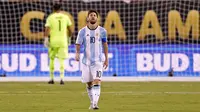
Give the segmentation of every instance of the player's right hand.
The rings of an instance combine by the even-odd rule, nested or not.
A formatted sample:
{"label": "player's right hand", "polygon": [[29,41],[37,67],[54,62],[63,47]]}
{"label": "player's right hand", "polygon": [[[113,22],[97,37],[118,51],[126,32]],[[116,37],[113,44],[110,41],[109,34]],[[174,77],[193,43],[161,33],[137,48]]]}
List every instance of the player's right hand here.
{"label": "player's right hand", "polygon": [[49,41],[48,37],[45,37],[44,41],[44,45],[47,49],[49,46]]}
{"label": "player's right hand", "polygon": [[104,69],[107,69],[108,65],[108,59],[106,59],[103,65]]}
{"label": "player's right hand", "polygon": [[80,54],[78,53],[76,53],[75,60],[78,61],[80,60]]}

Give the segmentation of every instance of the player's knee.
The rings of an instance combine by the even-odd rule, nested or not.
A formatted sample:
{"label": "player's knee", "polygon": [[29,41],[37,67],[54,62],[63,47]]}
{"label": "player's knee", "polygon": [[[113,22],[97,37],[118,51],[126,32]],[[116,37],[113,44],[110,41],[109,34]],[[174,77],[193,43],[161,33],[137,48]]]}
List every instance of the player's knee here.
{"label": "player's knee", "polygon": [[54,72],[54,67],[50,67],[50,72]]}
{"label": "player's knee", "polygon": [[60,65],[60,70],[64,70],[64,65],[62,65],[61,67]]}
{"label": "player's knee", "polygon": [[51,67],[50,65],[50,70],[54,70],[54,65],[52,65]]}
{"label": "player's knee", "polygon": [[60,64],[60,70],[64,70],[64,64]]}
{"label": "player's knee", "polygon": [[50,61],[54,61],[55,58],[54,57],[50,57]]}
{"label": "player's knee", "polygon": [[101,84],[101,80],[100,79],[96,79],[93,81],[93,85],[100,85]]}
{"label": "player's knee", "polygon": [[87,87],[92,87],[93,85],[93,83],[91,82],[87,82]]}

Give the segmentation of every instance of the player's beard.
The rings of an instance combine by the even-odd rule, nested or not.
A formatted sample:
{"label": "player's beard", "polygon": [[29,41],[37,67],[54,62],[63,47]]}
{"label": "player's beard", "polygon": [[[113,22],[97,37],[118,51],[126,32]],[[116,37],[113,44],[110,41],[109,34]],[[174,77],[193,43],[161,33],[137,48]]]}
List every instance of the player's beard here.
{"label": "player's beard", "polygon": [[95,21],[90,21],[90,24],[95,24],[97,22]]}

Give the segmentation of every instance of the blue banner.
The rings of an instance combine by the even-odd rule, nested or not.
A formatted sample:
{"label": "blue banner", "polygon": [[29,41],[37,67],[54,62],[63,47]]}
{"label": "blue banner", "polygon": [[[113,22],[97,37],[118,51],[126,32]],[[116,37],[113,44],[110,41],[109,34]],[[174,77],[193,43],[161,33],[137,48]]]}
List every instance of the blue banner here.
{"label": "blue banner", "polygon": [[[0,74],[5,74],[8,76],[49,76],[49,63],[48,54],[48,50],[46,47],[45,49],[43,45],[4,45],[0,46]],[[69,46],[69,58],[65,60],[65,76],[80,76],[81,74],[80,69],[81,71],[81,61],[79,62],[75,61],[75,46]],[[118,51],[115,47],[110,47],[108,56],[109,58],[109,65],[108,69],[105,70],[104,75],[104,76],[108,76],[114,73],[117,73],[118,63]],[[55,59],[55,75],[58,76],[59,74],[59,64],[58,59]],[[84,54],[81,54],[81,59],[83,55]]]}
{"label": "blue banner", "polygon": [[[200,46],[196,45],[150,45],[144,44],[146,45],[109,45],[109,67],[104,72],[104,76],[113,76],[113,74],[117,74],[119,76],[168,76],[168,74],[173,68],[174,76],[189,76],[187,77],[196,76],[200,76]],[[18,76],[16,77],[25,76],[49,76],[49,61],[48,56],[47,49],[42,46],[44,45],[0,45],[0,74],[5,74],[8,76]],[[69,58],[65,60],[65,76],[80,76],[81,63],[76,61],[75,60],[75,46],[69,46]],[[55,73],[58,77],[59,73],[59,64],[57,58],[55,61]]]}

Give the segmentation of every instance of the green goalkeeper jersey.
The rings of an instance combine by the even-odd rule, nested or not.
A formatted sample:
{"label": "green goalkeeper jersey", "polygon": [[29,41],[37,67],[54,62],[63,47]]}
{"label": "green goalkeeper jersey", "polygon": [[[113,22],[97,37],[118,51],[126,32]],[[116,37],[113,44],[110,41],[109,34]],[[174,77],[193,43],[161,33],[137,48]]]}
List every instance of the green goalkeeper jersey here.
{"label": "green goalkeeper jersey", "polygon": [[49,16],[48,17],[46,21],[45,27],[49,27],[50,29],[50,47],[68,47],[68,38],[67,31],[68,33],[67,28],[68,26],[72,25],[72,23],[68,16],[64,14],[60,13],[53,13]]}

